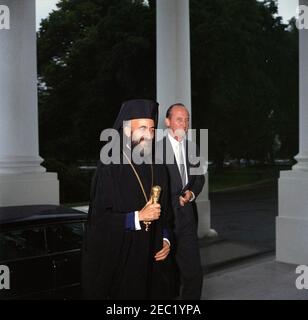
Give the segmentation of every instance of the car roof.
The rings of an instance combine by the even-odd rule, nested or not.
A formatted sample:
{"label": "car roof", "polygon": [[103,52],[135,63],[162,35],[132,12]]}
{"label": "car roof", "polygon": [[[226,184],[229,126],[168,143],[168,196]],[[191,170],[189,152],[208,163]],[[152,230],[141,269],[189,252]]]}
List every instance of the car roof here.
{"label": "car roof", "polygon": [[67,207],[63,206],[53,205],[29,205],[27,206],[22,206],[0,207],[0,228],[6,227],[19,226],[43,223],[62,222],[69,221],[82,220],[86,220],[87,214],[81,211]]}

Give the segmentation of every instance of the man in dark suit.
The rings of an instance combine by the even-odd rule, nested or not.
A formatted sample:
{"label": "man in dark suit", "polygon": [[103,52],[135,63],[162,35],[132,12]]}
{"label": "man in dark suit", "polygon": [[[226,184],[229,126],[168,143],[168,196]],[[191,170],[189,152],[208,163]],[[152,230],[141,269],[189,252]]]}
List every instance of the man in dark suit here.
{"label": "man in dark suit", "polygon": [[179,103],[170,106],[166,115],[165,123],[169,130],[167,135],[163,140],[158,143],[158,149],[163,151],[163,160],[168,169],[170,181],[170,186],[175,222],[174,220],[175,246],[175,256],[179,271],[181,280],[181,287],[180,298],[184,300],[191,299],[200,299],[201,295],[203,277],[201,263],[197,234],[196,207],[195,201],[204,186],[205,178],[203,174],[199,175],[191,175],[190,170],[194,165],[189,162],[188,151],[188,145],[192,146],[193,143],[185,138],[189,127],[189,112],[183,104]]}

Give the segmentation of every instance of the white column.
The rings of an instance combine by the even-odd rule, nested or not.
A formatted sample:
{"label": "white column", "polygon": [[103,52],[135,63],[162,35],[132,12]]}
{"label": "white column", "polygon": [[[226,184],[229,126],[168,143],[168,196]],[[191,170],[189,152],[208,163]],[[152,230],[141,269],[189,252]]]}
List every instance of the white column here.
{"label": "white column", "polygon": [[[308,93],[307,89],[308,85],[308,29],[299,30],[299,100],[300,104],[299,109],[299,154],[294,158],[299,162],[289,171],[282,171],[280,175],[279,184],[279,215],[276,222],[276,258],[280,261],[297,264],[308,264]],[[308,0],[300,0],[299,4],[308,6]]]}
{"label": "white column", "polygon": [[157,0],[157,90],[157,100],[160,104],[159,108],[160,118],[160,127],[162,127],[166,112],[169,106],[177,102],[182,102],[191,112],[191,80],[190,57],[190,29],[189,6],[189,0]]}
{"label": "white column", "polygon": [[41,166],[43,159],[39,157],[38,142],[37,84],[37,65],[35,15],[35,0],[2,0],[1,4],[9,7],[10,19],[10,29],[0,29],[0,206],[40,204],[59,204],[59,185],[56,173],[45,173],[46,169]]}
{"label": "white column", "polygon": [[[183,103],[188,109],[191,116],[191,76],[190,53],[190,29],[189,6],[189,0],[157,0],[156,6],[157,10],[157,100],[160,104],[159,109],[160,116],[159,121],[159,127],[164,129],[164,121],[167,109],[171,105],[178,102]],[[206,236],[217,236],[216,230],[211,229],[210,214],[210,202],[208,198],[208,176],[206,176],[206,185],[197,200],[199,223],[198,235],[200,238]]]}

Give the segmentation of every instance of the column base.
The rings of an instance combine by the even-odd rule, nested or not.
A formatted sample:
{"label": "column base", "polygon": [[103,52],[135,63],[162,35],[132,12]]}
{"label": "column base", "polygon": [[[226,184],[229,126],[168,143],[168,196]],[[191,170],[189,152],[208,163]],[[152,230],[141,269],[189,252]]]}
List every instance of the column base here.
{"label": "column base", "polygon": [[57,173],[49,173],[38,173],[0,174],[0,206],[12,206],[25,205],[48,204],[59,205],[59,182],[57,177]]}
{"label": "column base", "polygon": [[276,260],[282,262],[293,264],[302,265],[300,264],[308,265],[308,220],[291,218],[283,217],[276,217]]}
{"label": "column base", "polygon": [[308,172],[299,170],[293,170],[291,171],[282,171],[280,175],[279,184],[279,215],[276,219],[276,259],[279,261],[294,264],[308,264],[308,192]]}
{"label": "column base", "polygon": [[206,237],[208,238],[215,237],[219,234],[213,229],[211,229],[211,225],[210,206],[210,200],[198,200],[196,201],[198,213],[198,238],[201,239]]}
{"label": "column base", "polygon": [[47,172],[45,168],[41,166],[42,161],[44,160],[40,157],[24,156],[0,156],[0,175],[4,174],[10,174],[37,173],[42,173]]}
{"label": "column base", "polygon": [[299,155],[295,156],[295,160],[298,162],[291,168],[294,170],[301,170],[307,172],[308,172],[308,157],[306,156],[302,156],[301,154],[297,154]]}

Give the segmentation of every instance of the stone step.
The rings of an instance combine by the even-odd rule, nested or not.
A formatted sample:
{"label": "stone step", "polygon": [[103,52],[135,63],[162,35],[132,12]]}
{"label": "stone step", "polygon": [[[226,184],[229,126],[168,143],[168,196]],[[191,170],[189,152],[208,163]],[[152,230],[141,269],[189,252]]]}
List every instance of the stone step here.
{"label": "stone step", "polygon": [[216,242],[204,243],[200,246],[201,261],[203,269],[205,273],[213,272],[228,265],[242,262],[245,260],[272,252],[274,250],[265,247],[255,246],[248,244],[234,241],[230,241],[218,238]]}

